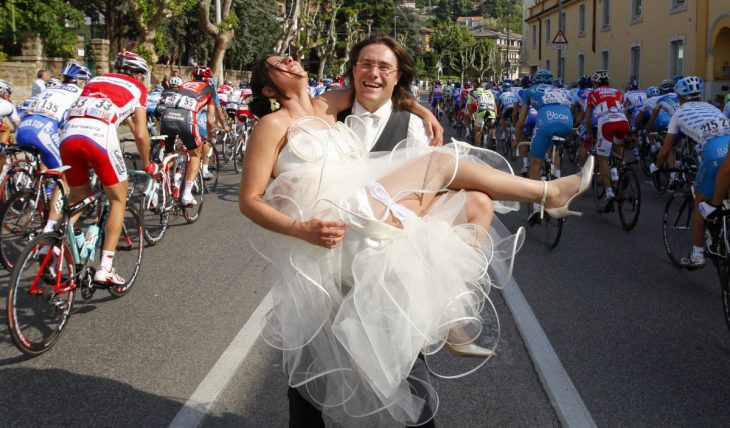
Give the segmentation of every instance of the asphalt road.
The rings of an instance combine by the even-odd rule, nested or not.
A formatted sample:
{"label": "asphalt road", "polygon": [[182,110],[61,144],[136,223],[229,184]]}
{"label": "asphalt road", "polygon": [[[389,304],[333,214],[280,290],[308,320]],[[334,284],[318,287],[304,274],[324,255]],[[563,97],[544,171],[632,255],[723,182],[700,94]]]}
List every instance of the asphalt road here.
{"label": "asphalt road", "polygon": [[[0,324],[0,426],[167,427],[209,373],[268,292],[261,273],[265,265],[249,248],[245,237],[252,224],[237,211],[238,178],[229,166],[222,174],[217,193],[206,198],[200,221],[189,226],[179,217],[158,246],[146,248],[139,283],[129,295],[117,300],[100,291],[88,303],[79,299],[67,330],[55,348],[39,358],[27,360],[13,347],[4,323]],[[530,228],[516,268],[517,282],[598,426],[727,426],[725,406],[728,395],[730,334],[722,318],[719,285],[713,267],[691,273],[671,267],[661,242],[661,214],[665,199],[645,184],[640,222],[630,234],[622,230],[616,214],[596,214],[590,192],[574,206],[586,215],[568,220],[560,245],[554,250],[545,249],[539,227]],[[439,426],[480,427],[559,426],[558,420],[508,310],[499,292],[492,293],[503,328],[497,358],[473,375],[463,379],[435,382],[442,401],[436,422]],[[256,339],[242,365],[229,371],[202,427],[278,427],[287,425],[286,390],[279,353]],[[511,230],[526,224],[524,210],[501,218]],[[6,288],[0,286],[0,319],[4,320]],[[0,284],[6,284],[9,274],[0,271]]]}

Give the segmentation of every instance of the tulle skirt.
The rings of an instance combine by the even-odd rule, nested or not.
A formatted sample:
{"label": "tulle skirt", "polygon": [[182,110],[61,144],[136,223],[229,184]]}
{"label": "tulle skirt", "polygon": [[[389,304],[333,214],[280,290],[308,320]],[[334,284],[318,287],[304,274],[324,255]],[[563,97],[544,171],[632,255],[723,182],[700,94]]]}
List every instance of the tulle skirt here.
{"label": "tulle skirt", "polygon": [[[438,397],[430,382],[429,373],[445,377],[456,377],[475,371],[487,359],[470,359],[459,373],[447,373],[428,363],[437,357],[459,358],[443,350],[450,331],[458,331],[458,343],[468,343],[482,336],[499,337],[496,314],[486,321],[481,314],[494,311],[488,296],[491,287],[501,287],[509,281],[515,253],[522,244],[523,236],[510,234],[495,216],[489,230],[467,222],[464,210],[468,192],[447,189],[462,162],[477,162],[512,173],[509,165],[500,155],[456,141],[439,148],[423,147],[404,140],[391,153],[365,153],[351,132],[338,125],[331,129],[314,119],[291,128],[279,174],[266,189],[265,200],[284,214],[303,220],[312,218],[339,219],[347,223],[347,235],[342,244],[331,250],[311,245],[304,241],[255,227],[250,243],[269,263],[266,273],[272,287],[273,307],[267,316],[261,335],[270,345],[283,351],[283,367],[291,386],[326,413],[350,427],[377,415],[402,424],[415,425],[429,421],[438,410]],[[398,212],[401,201],[427,197],[434,199],[422,216],[403,216],[397,228],[382,220]],[[518,209],[517,203],[495,203],[495,211],[502,212]],[[385,190],[383,196],[372,189]]]}

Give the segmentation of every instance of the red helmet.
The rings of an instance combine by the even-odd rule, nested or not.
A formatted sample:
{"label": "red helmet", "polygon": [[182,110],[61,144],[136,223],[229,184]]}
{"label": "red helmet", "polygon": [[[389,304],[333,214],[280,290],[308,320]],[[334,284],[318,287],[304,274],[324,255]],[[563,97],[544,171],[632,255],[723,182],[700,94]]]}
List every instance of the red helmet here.
{"label": "red helmet", "polygon": [[341,75],[337,75],[333,76],[333,82],[339,82],[337,83],[343,82],[343,76]]}
{"label": "red helmet", "polygon": [[464,88],[471,88],[473,87],[473,83],[470,81],[466,81],[464,84]]}
{"label": "red helmet", "polygon": [[200,65],[199,66],[195,66],[192,71],[192,76],[197,79],[210,78],[212,78],[213,74],[211,69],[209,67]]}

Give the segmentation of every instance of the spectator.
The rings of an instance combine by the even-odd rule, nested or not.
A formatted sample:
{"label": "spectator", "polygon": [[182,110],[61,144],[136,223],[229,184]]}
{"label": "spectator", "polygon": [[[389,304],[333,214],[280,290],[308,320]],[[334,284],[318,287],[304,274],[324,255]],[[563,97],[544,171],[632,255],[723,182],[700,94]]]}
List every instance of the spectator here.
{"label": "spectator", "polygon": [[50,73],[46,70],[40,69],[37,74],[37,78],[32,85],[31,96],[34,96],[46,89],[46,84],[50,78]]}
{"label": "spectator", "polygon": [[169,89],[169,78],[167,74],[164,74],[160,84],[165,90],[168,89]]}

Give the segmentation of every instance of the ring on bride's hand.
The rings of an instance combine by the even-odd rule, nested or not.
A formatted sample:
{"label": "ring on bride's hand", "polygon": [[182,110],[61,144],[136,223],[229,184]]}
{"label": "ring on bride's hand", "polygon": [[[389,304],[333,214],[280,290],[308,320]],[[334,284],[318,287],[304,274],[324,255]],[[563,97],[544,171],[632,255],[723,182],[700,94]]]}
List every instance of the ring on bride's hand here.
{"label": "ring on bride's hand", "polygon": [[327,242],[331,245],[333,243],[333,239],[332,236],[330,236],[327,238]]}

